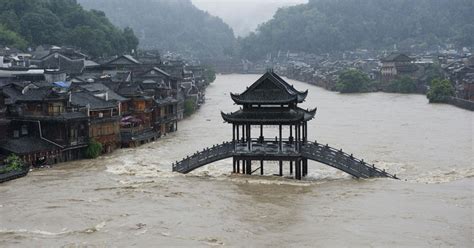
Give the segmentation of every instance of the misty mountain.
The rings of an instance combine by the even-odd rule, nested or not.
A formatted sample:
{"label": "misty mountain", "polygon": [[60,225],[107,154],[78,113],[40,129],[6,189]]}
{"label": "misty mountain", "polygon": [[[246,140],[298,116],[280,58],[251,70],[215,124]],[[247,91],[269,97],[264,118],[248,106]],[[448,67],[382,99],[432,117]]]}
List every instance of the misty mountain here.
{"label": "misty mountain", "polygon": [[159,49],[165,51],[177,51],[181,53],[195,55],[201,57],[220,56],[232,54],[236,45],[236,41],[232,29],[219,18],[210,15],[210,14],[195,7],[190,0],[89,0],[79,0],[77,1],[87,8],[103,10],[113,23],[121,27],[132,27],[140,40],[140,47],[147,49]]}
{"label": "misty mountain", "polygon": [[319,53],[349,50],[360,48],[390,48],[396,45],[400,48],[417,48],[424,49],[441,44],[451,43],[460,46],[474,46],[474,1],[470,0],[358,0],[310,0],[309,3],[278,10],[273,19],[261,25],[256,32],[240,41],[242,54],[248,58],[260,58],[269,52],[286,51],[293,51]]}

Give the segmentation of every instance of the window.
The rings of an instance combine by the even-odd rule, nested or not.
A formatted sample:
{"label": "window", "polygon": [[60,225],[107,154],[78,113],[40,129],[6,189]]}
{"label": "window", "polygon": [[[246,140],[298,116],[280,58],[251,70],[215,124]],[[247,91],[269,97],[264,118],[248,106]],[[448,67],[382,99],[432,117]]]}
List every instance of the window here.
{"label": "window", "polygon": [[49,115],[58,115],[64,112],[64,107],[62,103],[49,103],[48,106],[48,111]]}
{"label": "window", "polygon": [[28,129],[26,125],[22,125],[21,130],[21,135],[28,135]]}

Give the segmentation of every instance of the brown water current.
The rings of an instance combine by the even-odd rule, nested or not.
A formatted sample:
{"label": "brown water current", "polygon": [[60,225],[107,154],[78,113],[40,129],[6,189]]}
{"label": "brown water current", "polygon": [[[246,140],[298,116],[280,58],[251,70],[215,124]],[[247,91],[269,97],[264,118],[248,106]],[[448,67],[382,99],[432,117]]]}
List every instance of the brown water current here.
{"label": "brown water current", "polygon": [[[61,164],[53,168],[33,171],[25,178],[0,185],[0,247],[171,247],[180,246],[203,247],[213,246],[248,247],[473,247],[473,201],[474,197],[473,140],[473,113],[447,105],[428,104],[425,96],[378,93],[343,95],[302,83],[290,80],[299,90],[310,89],[304,108],[318,107],[317,118],[309,123],[309,140],[315,140],[343,150],[398,175],[402,180],[379,179],[357,180],[327,166],[315,163],[309,163],[309,177],[302,182],[270,176],[244,176],[230,175],[233,163],[229,160],[219,161],[187,175],[171,173],[171,163],[202,148],[232,139],[231,126],[222,122],[220,111],[229,112],[238,109],[231,100],[229,92],[239,93],[256,80],[259,75],[222,75],[207,89],[207,103],[193,116],[179,123],[179,131],[156,142],[134,149],[124,149],[98,159]],[[276,173],[277,165],[268,164],[268,174]]]}

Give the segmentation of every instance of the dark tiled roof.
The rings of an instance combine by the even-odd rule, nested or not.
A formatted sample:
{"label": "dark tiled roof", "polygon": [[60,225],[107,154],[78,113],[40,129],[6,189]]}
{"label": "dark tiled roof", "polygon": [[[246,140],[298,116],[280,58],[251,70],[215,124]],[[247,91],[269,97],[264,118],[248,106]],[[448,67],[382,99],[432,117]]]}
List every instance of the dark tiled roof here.
{"label": "dark tiled roof", "polygon": [[232,99],[238,104],[243,104],[247,103],[256,104],[283,104],[293,102],[303,102],[307,96],[307,92],[301,92],[297,90],[280,77],[275,73],[271,72],[267,72],[258,80],[253,84],[245,91],[239,95],[231,94]]}
{"label": "dark tiled roof", "polygon": [[66,121],[68,120],[83,119],[88,119],[88,117],[86,113],[82,112],[65,112],[58,116],[58,119]]}
{"label": "dark tiled roof", "polygon": [[115,63],[118,62],[120,60],[124,59],[132,64],[138,65],[142,63],[140,62],[130,55],[123,55],[121,56],[116,58],[106,63],[110,65],[121,64],[119,63]]}
{"label": "dark tiled roof", "polygon": [[167,105],[172,104],[174,104],[178,102],[178,100],[174,98],[170,97],[163,99],[159,99],[155,100],[156,104],[159,106]]}
{"label": "dark tiled roof", "polygon": [[388,56],[380,60],[383,62],[394,62],[392,61],[399,62],[409,62],[413,60],[413,59],[408,56],[404,54],[397,53],[393,53]]}
{"label": "dark tiled roof", "polygon": [[41,116],[35,115],[30,116],[28,115],[23,115],[19,117],[15,117],[14,119],[26,120],[43,121],[57,121],[62,122],[75,121],[86,120],[89,118],[86,113],[82,112],[64,112],[58,115],[47,116],[45,115]]}
{"label": "dark tiled roof", "polygon": [[15,139],[8,139],[0,145],[0,148],[9,152],[13,152],[14,153],[23,155],[24,154],[28,154],[42,152],[52,151],[60,149],[60,147],[54,145],[46,141],[36,137],[22,137]]}
{"label": "dark tiled roof", "polygon": [[43,58],[39,60],[31,60],[31,65],[36,65],[41,68],[48,69],[58,69],[63,72],[70,74],[78,74],[82,73],[83,69],[84,69],[85,65],[84,59],[71,59],[59,53],[55,52],[50,54]]}
{"label": "dark tiled roof", "polygon": [[139,84],[131,83],[122,83],[117,89],[116,91],[119,95],[127,97],[128,96],[132,96],[143,95],[143,89],[141,88]]}
{"label": "dark tiled roof", "polygon": [[110,100],[120,101],[124,101],[128,100],[128,99],[119,95],[108,87],[102,83],[92,83],[90,84],[81,84],[79,87],[84,89],[90,92],[98,92],[102,91],[103,92],[107,92]]}
{"label": "dark tiled roof", "polygon": [[3,93],[10,99],[10,103],[15,103],[18,98],[22,95],[20,91],[12,85],[7,85],[2,88]]}
{"label": "dark tiled roof", "polygon": [[69,98],[68,93],[58,93],[53,91],[52,87],[43,87],[45,88],[30,89],[25,92],[25,94],[23,94],[18,97],[17,96],[17,101],[21,101],[25,102],[30,101],[35,101],[58,100],[63,100]]}
{"label": "dark tiled roof", "polygon": [[94,96],[91,92],[73,92],[71,98],[71,103],[77,106],[85,107],[89,105],[91,110],[96,110],[114,108],[117,106],[113,102],[107,101],[98,97]]}
{"label": "dark tiled roof", "polygon": [[250,109],[245,109],[229,114],[222,113],[222,117],[226,122],[235,123],[244,123],[267,124],[276,124],[293,123],[303,121],[308,121],[315,117],[316,109],[308,111],[300,108],[293,109],[285,108],[252,108]]}

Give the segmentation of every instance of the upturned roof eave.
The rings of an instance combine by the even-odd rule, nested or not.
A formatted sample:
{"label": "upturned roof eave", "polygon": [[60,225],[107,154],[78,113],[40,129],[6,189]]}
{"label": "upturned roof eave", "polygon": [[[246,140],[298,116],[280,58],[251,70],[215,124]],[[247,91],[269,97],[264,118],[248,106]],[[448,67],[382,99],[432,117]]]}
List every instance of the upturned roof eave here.
{"label": "upturned roof eave", "polygon": [[233,94],[231,92],[231,97],[234,102],[239,105],[246,104],[287,104],[295,102],[300,102],[297,95],[292,96],[292,98],[279,100],[258,99],[252,100],[247,100],[241,99],[241,95]]}

